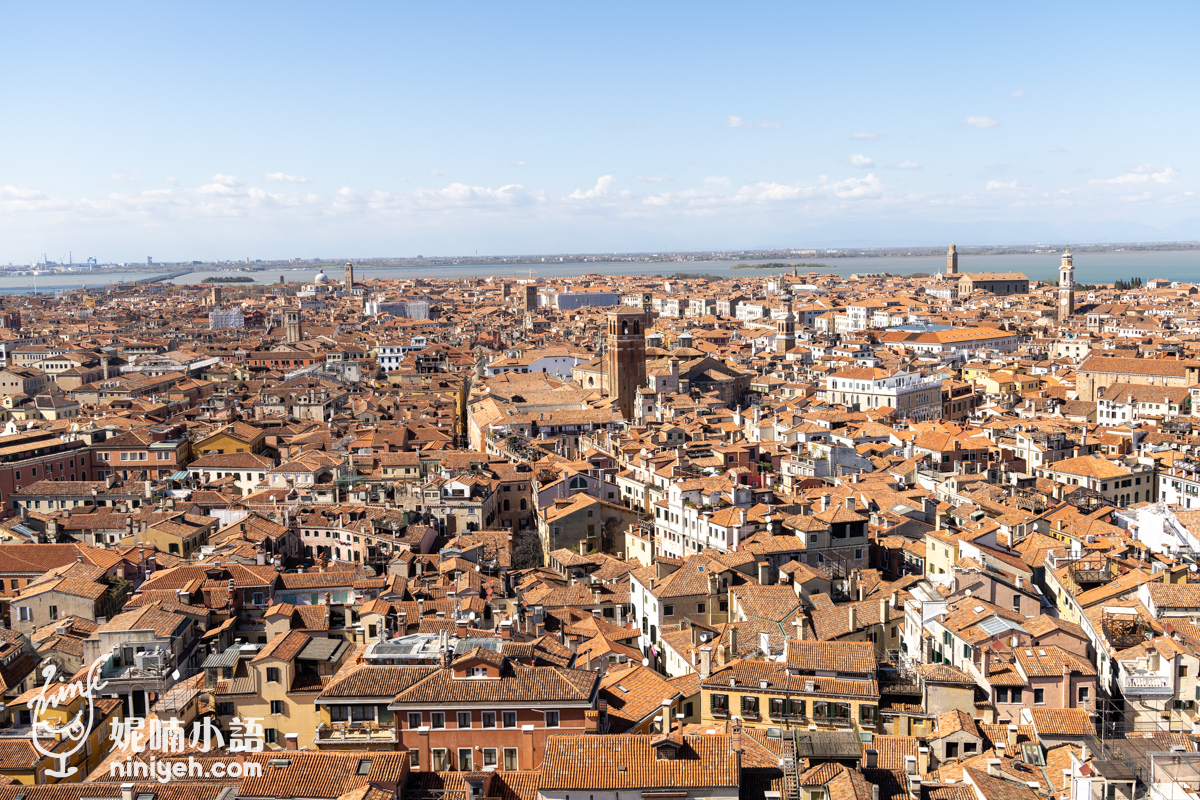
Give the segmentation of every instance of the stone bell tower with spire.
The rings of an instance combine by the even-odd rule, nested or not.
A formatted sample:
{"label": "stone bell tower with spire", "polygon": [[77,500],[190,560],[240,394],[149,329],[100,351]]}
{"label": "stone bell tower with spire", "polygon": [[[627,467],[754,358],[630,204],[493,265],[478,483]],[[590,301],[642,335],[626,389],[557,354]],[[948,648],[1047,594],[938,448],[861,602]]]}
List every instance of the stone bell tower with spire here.
{"label": "stone bell tower with spire", "polygon": [[1057,318],[1060,323],[1065,323],[1075,312],[1075,285],[1073,259],[1068,247],[1062,256],[1059,273],[1058,293],[1059,297],[1058,312]]}

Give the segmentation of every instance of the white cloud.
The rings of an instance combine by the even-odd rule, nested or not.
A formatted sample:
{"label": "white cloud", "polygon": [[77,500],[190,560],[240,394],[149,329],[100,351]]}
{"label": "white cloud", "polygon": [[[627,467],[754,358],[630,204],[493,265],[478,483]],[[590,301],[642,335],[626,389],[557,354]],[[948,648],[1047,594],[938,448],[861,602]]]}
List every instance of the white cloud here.
{"label": "white cloud", "polygon": [[6,198],[27,200],[38,199],[46,197],[42,192],[35,190],[9,185],[0,187],[0,198]]}
{"label": "white cloud", "polygon": [[218,173],[211,178],[213,184],[232,188],[244,186],[243,181],[238,177]]}
{"label": "white cloud", "polygon": [[[344,242],[371,235],[393,238],[414,230],[451,241],[463,230],[496,230],[534,239],[544,231],[564,231],[572,236],[609,236],[619,228],[705,234],[720,225],[758,226],[767,231],[789,229],[798,220],[821,222],[884,219],[903,220],[960,212],[963,218],[1003,212],[1011,219],[1053,219],[1056,210],[1073,209],[1070,213],[1101,214],[1120,208],[1143,210],[1147,218],[1163,204],[1176,203],[1176,217],[1198,201],[1181,193],[1186,179],[1164,165],[1141,166],[1118,184],[1088,187],[1083,179],[1069,190],[1051,185],[1037,192],[1013,179],[1001,178],[957,192],[894,186],[879,179],[879,169],[859,170],[842,164],[843,173],[802,180],[732,180],[719,174],[683,181],[652,173],[617,181],[612,174],[601,175],[587,188],[553,192],[516,183],[498,186],[436,180],[436,188],[397,187],[395,177],[380,176],[386,192],[364,183],[314,192],[309,184],[270,183],[257,173],[252,186],[225,175],[201,185],[137,184],[115,184],[112,191],[94,196],[50,194],[37,186],[0,185],[0,233],[15,253],[24,248],[37,253],[36,243],[73,233],[119,242],[156,230],[164,241],[197,231],[268,248],[302,242]],[[914,162],[886,162],[886,169],[918,169]]]}
{"label": "white cloud", "polygon": [[512,161],[512,166],[523,167],[527,166],[527,162],[523,160],[518,160],[513,162]]}
{"label": "white cloud", "polygon": [[431,168],[429,171],[429,175],[436,177],[449,177],[449,175],[441,172],[435,168]]}
{"label": "white cloud", "polygon": [[852,155],[849,158],[849,162],[854,166],[860,168],[872,168],[875,166],[873,160],[869,157],[861,153]]}
{"label": "white cloud", "polygon": [[1025,95],[1025,88],[1021,88],[1010,93],[1011,96],[1016,99],[1023,99]]}
{"label": "white cloud", "polygon": [[773,129],[777,129],[782,127],[780,122],[769,120],[750,121],[738,116],[731,115],[727,117],[725,125],[729,127],[739,128],[744,127],[757,127]]}
{"label": "white cloud", "polygon": [[1088,182],[1092,184],[1109,184],[1154,183],[1166,184],[1171,182],[1176,172],[1172,167],[1168,166],[1157,172],[1149,165],[1143,165],[1129,173],[1109,179],[1095,179]]}
{"label": "white cloud", "polygon": [[909,160],[905,160],[893,165],[898,169],[914,170],[923,168],[921,164],[917,162]]}
{"label": "white cloud", "polygon": [[857,198],[878,197],[882,192],[883,186],[873,173],[869,173],[865,178],[852,178],[829,184],[835,196],[842,198]]}
{"label": "white cloud", "polygon": [[997,120],[989,116],[967,116],[964,121],[970,126],[981,129],[986,129],[994,127],[999,124]]}
{"label": "white cloud", "polygon": [[110,175],[110,180],[117,182],[133,183],[139,179],[135,176],[121,173],[114,173]]}
{"label": "white cloud", "polygon": [[268,173],[264,176],[266,181],[276,183],[287,183],[291,184],[298,183],[307,183],[308,179],[304,177],[291,175],[281,172]]}
{"label": "white cloud", "polygon": [[[521,184],[509,184],[496,189],[471,186],[460,183],[453,183],[441,190],[420,190],[413,195],[420,206],[433,207],[474,207],[481,208],[510,206],[527,206],[541,202],[544,196],[540,193],[529,192]],[[384,193],[375,193],[372,198],[372,203],[380,207],[405,209],[411,198]]]}
{"label": "white cloud", "polygon": [[616,179],[611,175],[604,175],[599,178],[596,184],[592,189],[586,191],[577,190],[569,196],[573,199],[587,199],[599,197],[608,194],[609,189]]}
{"label": "white cloud", "polygon": [[872,132],[854,132],[849,135],[854,139],[865,140],[878,140],[884,138],[884,134]]}

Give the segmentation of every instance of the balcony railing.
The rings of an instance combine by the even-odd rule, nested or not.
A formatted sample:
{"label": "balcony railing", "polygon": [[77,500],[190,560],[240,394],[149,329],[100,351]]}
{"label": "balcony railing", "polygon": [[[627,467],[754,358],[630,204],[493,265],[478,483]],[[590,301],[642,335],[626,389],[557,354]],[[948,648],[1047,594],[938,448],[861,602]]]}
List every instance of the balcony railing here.
{"label": "balcony railing", "polygon": [[1130,675],[1126,674],[1121,677],[1120,683],[1123,694],[1128,695],[1169,695],[1174,693],[1169,677],[1160,675]]}
{"label": "balcony railing", "polygon": [[396,742],[396,732],[393,727],[381,725],[375,722],[366,721],[362,722],[335,722],[331,724],[319,723],[316,729],[316,742],[320,743],[373,744],[387,744]]}

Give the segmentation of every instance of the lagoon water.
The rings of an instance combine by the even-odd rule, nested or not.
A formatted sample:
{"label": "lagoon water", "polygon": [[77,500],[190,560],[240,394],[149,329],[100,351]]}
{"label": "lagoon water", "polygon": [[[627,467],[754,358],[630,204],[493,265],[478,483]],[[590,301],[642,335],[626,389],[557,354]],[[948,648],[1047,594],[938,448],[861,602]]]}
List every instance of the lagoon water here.
{"label": "lagoon water", "polygon": [[[465,264],[441,267],[385,268],[374,269],[356,266],[357,279],[388,278],[534,277],[541,280],[590,274],[620,276],[640,275],[670,277],[680,273],[741,277],[781,274],[781,269],[730,269],[736,264],[757,262],[725,261],[555,263],[547,261],[524,264],[486,265]],[[1085,253],[1075,255],[1076,279],[1079,283],[1106,283],[1135,277],[1200,282],[1200,251],[1169,251]],[[885,272],[900,275],[922,272],[933,274],[945,269],[945,256],[788,259],[770,259],[775,263],[797,264],[801,273],[815,271],[845,276],[856,273]],[[150,273],[79,274],[0,277],[0,294],[24,294],[36,290],[46,294],[84,287],[97,288],[150,277]],[[1055,279],[1061,254],[1051,251],[1043,254],[1014,254],[959,257],[959,272],[1022,272],[1035,281]],[[282,275],[287,283],[309,282],[315,273],[311,267],[300,269],[275,269],[247,273],[209,270],[200,270],[171,280],[177,284],[196,284],[207,278],[233,275],[251,277],[258,284],[275,284]],[[327,271],[332,280],[341,280],[342,270],[338,268]],[[239,284],[225,284],[235,289]]]}

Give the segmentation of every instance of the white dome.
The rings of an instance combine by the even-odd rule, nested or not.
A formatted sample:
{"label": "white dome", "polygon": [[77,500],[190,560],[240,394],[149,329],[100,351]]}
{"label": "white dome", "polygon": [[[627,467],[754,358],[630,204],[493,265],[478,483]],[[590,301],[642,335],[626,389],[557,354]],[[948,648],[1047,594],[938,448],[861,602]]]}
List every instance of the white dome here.
{"label": "white dome", "polygon": [[324,273],[322,268],[314,278],[314,282],[321,285],[328,284],[329,280],[328,276]]}

